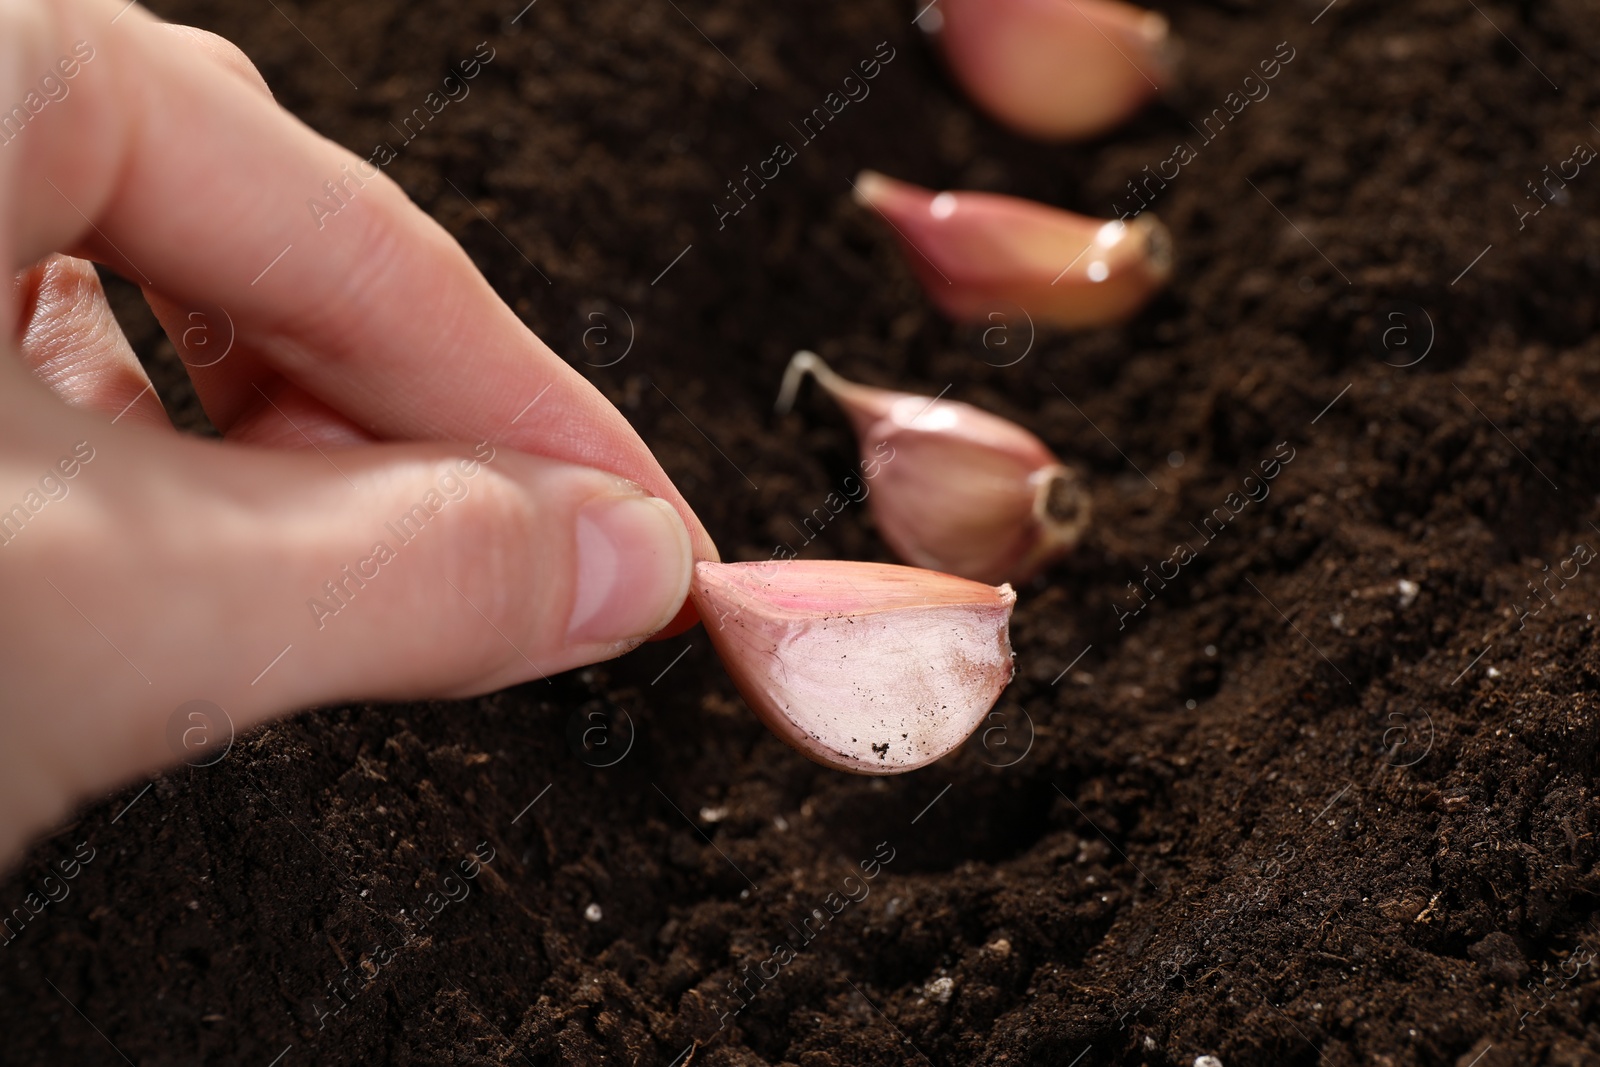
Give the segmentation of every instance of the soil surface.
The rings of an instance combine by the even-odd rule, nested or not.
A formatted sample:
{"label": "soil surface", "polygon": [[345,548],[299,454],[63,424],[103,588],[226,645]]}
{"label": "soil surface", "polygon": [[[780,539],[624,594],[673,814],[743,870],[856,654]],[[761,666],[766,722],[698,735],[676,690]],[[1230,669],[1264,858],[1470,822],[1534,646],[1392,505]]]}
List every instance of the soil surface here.
{"label": "soil surface", "polygon": [[[787,356],[811,346],[853,378],[977,403],[1028,425],[1088,478],[1097,518],[1083,549],[1021,592],[1013,629],[1018,673],[989,726],[955,756],[904,778],[858,779],[815,767],[780,744],[748,713],[698,630],[595,668],[465,702],[319,709],[237,739],[227,758],[124,789],[37,846],[0,887],[6,911],[77,854],[71,888],[0,952],[0,1059],[9,1064],[174,1064],[1181,1065],[1475,1065],[1600,1063],[1597,765],[1600,497],[1599,173],[1528,191],[1600,135],[1600,16],[1581,0],[1161,4],[1187,44],[1183,83],[1129,125],[1093,145],[1042,147],[998,130],[953,88],[900,0],[775,5],[754,0],[597,0],[317,0],[269,5],[159,0],[159,13],[231,36],[258,63],[285,106],[364,157],[485,41],[494,58],[386,169],[455,236],[527,323],[617,402],[663,460],[730,559],[767,559],[784,542],[812,556],[888,559],[864,506],[850,506],[807,545],[796,528],[854,468],[854,443],[841,414],[813,392],[781,420],[768,415]],[[883,227],[851,201],[849,179],[865,166],[931,186],[1004,191],[1106,217],[1133,205],[1126,187],[1182,142],[1196,153],[1152,204],[1177,242],[1175,284],[1129,327],[1070,337],[983,335],[935,315]],[[892,49],[866,100],[851,105],[722,230],[712,204],[854,68]],[[113,293],[173,412],[201,425],[171,349],[122,283]],[[1209,142],[1194,127],[1286,42],[1293,55],[1269,89]]]}

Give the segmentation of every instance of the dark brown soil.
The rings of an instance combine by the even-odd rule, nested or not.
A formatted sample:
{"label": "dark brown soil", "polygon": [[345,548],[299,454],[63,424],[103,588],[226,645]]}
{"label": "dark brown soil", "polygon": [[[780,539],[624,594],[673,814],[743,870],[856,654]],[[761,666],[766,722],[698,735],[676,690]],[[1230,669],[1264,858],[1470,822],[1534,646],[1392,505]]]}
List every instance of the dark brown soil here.
{"label": "dark brown soil", "polygon": [[[239,739],[227,760],[118,793],[39,846],[0,889],[9,910],[82,841],[95,857],[0,956],[0,1059],[9,1064],[227,1064],[1162,1065],[1479,1065],[1600,1063],[1596,754],[1600,739],[1600,576],[1582,563],[1600,543],[1599,175],[1586,168],[1536,217],[1526,185],[1600,138],[1600,18],[1581,0],[1262,3],[1164,4],[1188,44],[1186,86],[1102,143],[1052,149],[1010,137],[976,114],[946,80],[899,0],[778,5],[750,0],[540,1],[512,23],[523,0],[326,0],[268,5],[161,0],[159,12],[230,35],[257,61],[287,108],[364,155],[484,40],[496,57],[389,169],[467,248],[502,294],[633,419],[731,558],[766,558],[851,470],[854,445],[839,413],[812,397],[783,420],[767,415],[787,356],[812,346],[852,377],[974,402],[1026,423],[1088,476],[1097,522],[1082,551],[1022,593],[1013,630],[1019,670],[991,728],[940,765],[893,780],[851,778],[807,764],[747,713],[698,630],[591,670],[461,703],[322,709]],[[1199,151],[1154,205],[1177,241],[1176,284],[1128,329],[1038,341],[1019,364],[933,315],[887,236],[851,202],[848,179],[867,166],[932,186],[998,189],[1105,216],[1181,140]],[[712,202],[883,41],[895,52],[876,82],[720,232]],[[1286,40],[1296,57],[1209,145],[1192,127]],[[804,553],[886,559],[862,507],[848,508]],[[130,312],[130,328],[175,410],[192,415],[166,344]],[[483,841],[494,858],[472,882],[443,881]],[[471,893],[417,924],[452,884]],[[809,941],[797,928],[814,908],[830,919]]]}

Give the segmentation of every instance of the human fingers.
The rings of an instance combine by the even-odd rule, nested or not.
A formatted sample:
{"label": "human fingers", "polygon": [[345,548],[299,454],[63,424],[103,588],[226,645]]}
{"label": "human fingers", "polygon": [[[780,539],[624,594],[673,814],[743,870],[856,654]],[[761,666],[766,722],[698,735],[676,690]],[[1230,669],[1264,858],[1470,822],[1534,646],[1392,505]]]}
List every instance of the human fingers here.
{"label": "human fingers", "polygon": [[[46,109],[16,138],[21,196],[44,206],[16,223],[24,258],[79,240],[179,305],[224,307],[246,342],[278,373],[376,438],[483,440],[620,473],[679,507],[703,556],[716,556],[709,537],[626,420],[590,385],[529,332],[482,278],[457,244],[382,173],[383,153],[366,162],[321,138],[194,49],[177,49],[137,7],[122,15],[110,0],[63,0],[26,27],[32,61],[46,63],[83,42],[72,96],[53,112]],[[249,396],[241,384],[232,394],[242,405]]]}
{"label": "human fingers", "polygon": [[161,403],[113,313],[92,263],[54,254],[17,276],[17,298],[20,306],[18,349],[23,364],[66,403],[108,415],[114,421],[171,428]]}
{"label": "human fingers", "polygon": [[359,699],[467,695],[546,676],[619,654],[667,624],[687,594],[694,555],[677,510],[614,474],[495,446],[396,444],[287,451],[226,444],[107,422],[102,415],[63,407],[12,365],[0,368],[0,599],[12,606],[0,645],[0,813],[28,812],[19,824],[0,818],[0,855],[80,801],[176,758],[164,731],[177,708],[198,699],[222,708],[239,731],[299,707]]}
{"label": "human fingers", "polygon": [[[374,439],[344,416],[275,371],[248,340],[241,340],[232,321],[221,308],[199,311],[175,303],[153,290],[146,290],[146,298],[189,371],[198,394],[213,421],[229,440],[274,447],[292,448],[363,443]],[[174,48],[194,50],[270,100],[272,93],[263,76],[243,51],[225,38],[197,27],[158,22],[153,28],[167,34]]]}

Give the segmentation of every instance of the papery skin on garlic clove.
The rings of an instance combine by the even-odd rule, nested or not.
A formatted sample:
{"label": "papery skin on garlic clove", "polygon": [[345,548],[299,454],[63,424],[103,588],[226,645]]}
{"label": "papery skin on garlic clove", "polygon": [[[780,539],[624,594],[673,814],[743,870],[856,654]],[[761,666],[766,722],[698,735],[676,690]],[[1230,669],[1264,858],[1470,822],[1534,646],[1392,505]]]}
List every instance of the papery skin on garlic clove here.
{"label": "papery skin on garlic clove", "polygon": [[1026,581],[1074,548],[1090,524],[1090,495],[1074,471],[1063,464],[1039,438],[1019,425],[968,404],[881,389],[848,381],[834,372],[814,353],[801,351],[792,358],[778,402],[779,412],[789,410],[804,375],[812,375],[850,417],[858,439],[869,507],[883,540],[907,563],[987,583]]}
{"label": "papery skin on garlic clove", "polygon": [[1087,139],[1106,132],[1132,116],[1169,82],[1177,51],[1164,16],[1117,0],[942,0],[933,10],[938,17],[918,20],[933,33],[956,80],[982,109],[1020,134],[1046,141]]}
{"label": "papery skin on garlic clove", "polygon": [[697,563],[690,594],[724,666],[749,706],[778,737],[812,760],[848,772],[877,775],[900,773],[927,765],[958,747],[980,724],[1014,674],[1008,624],[1016,595],[1009,586],[994,587],[945,574],[894,565],[832,560],[787,560],[756,563]]}
{"label": "papery skin on garlic clove", "polygon": [[990,322],[993,315],[1022,307],[1035,323],[1071,330],[1104,327],[1125,321],[1167,283],[1173,269],[1171,234],[1152,214],[1141,214],[1130,222],[1095,219],[1016,197],[976,192],[936,192],[869,171],[855,179],[856,198],[886,219],[927,294],[947,317],[964,322]]}

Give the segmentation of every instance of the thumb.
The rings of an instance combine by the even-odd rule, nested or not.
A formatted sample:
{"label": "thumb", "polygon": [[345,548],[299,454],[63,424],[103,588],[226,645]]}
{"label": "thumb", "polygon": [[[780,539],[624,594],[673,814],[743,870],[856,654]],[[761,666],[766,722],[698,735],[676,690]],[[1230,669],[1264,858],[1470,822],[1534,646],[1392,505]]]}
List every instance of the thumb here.
{"label": "thumb", "polygon": [[[256,579],[234,578],[236,603],[262,605],[258,632],[280,629],[287,644],[300,634],[308,656],[268,691],[294,706],[342,699],[470,695],[553,674],[627,652],[673,620],[687,596],[693,563],[690,535],[674,506],[615,474],[480,443],[474,447],[384,446],[324,450],[275,479],[265,470],[243,503],[261,508],[257,530],[240,534],[247,552],[272,562]],[[238,480],[232,455],[211,476]],[[201,476],[198,483],[216,494],[221,484]],[[236,547],[217,545],[224,556],[236,558]],[[278,456],[258,456],[275,468]]]}
{"label": "thumb", "polygon": [[[187,517],[165,531],[168,578],[210,598],[220,593],[235,627],[228,641],[247,688],[265,664],[260,654],[295,645],[259,701],[280,707],[347,699],[467,695],[549,675],[622,654],[671,621],[688,594],[693,548],[676,509],[617,475],[479,442],[476,446],[380,445],[282,454],[203,445],[187,458]],[[167,657],[172,673],[227,692],[241,682],[219,666],[203,667]],[[183,542],[197,520],[206,532],[197,558]],[[204,642],[210,619],[181,614],[195,622],[194,639]],[[143,548],[141,560],[164,552],[159,543]]]}
{"label": "thumb", "polygon": [[181,758],[166,736],[173,710],[198,699],[221,707],[236,731],[302,707],[341,700],[471,695],[619,655],[670,622],[686,597],[693,565],[690,536],[674,507],[613,474],[494,446],[384,445],[287,452],[211,443],[135,427],[112,426],[51,403],[14,412],[6,467],[73,472],[38,511],[0,529],[0,596],[42,611],[41,625],[11,628],[0,654],[0,673],[19,682],[6,696],[9,714],[0,718],[0,750],[47,768],[63,787],[55,809]]}

